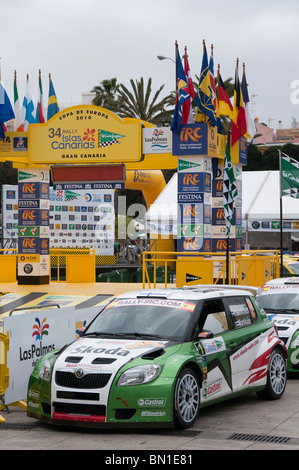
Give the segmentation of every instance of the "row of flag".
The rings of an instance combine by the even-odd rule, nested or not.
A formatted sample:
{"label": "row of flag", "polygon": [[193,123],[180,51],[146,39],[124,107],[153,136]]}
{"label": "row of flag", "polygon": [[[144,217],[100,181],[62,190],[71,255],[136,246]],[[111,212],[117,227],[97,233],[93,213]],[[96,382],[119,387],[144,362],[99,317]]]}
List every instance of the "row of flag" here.
{"label": "row of flag", "polygon": [[[243,136],[251,140],[255,134],[255,126],[250,111],[248,89],[245,71],[245,64],[243,64],[243,74],[241,84],[239,78],[239,63],[238,58],[235,72],[234,99],[232,104],[220,74],[220,66],[218,66],[217,79],[218,83],[217,92],[215,83],[214,68],[213,45],[211,48],[210,60],[208,57],[205,41],[203,41],[203,55],[201,71],[199,79],[197,93],[195,91],[187,55],[187,49],[185,46],[184,67],[182,63],[178,46],[176,42],[176,80],[177,84],[176,95],[176,104],[171,129],[175,133],[179,135],[182,125],[197,122],[208,122],[213,126],[217,126],[218,132],[221,133],[221,116],[227,116],[231,121],[232,126],[231,137],[231,144],[232,146]],[[196,115],[194,120],[191,103],[195,98]]]}
{"label": "row of flag", "polygon": [[59,112],[59,107],[50,73],[49,76],[49,85],[48,106],[47,110],[44,109],[43,100],[43,91],[41,75],[41,71],[39,71],[38,86],[38,101],[36,106],[35,106],[30,94],[29,83],[29,76],[27,74],[25,94],[22,105],[19,97],[17,85],[17,75],[15,70],[14,77],[14,88],[13,92],[14,98],[14,104],[12,105],[4,86],[0,80],[0,139],[5,139],[6,124],[6,123],[14,118],[14,131],[17,132],[28,131],[28,125],[34,123],[44,123]]}
{"label": "row of flag", "polygon": [[[214,72],[213,45],[212,47],[209,61],[205,41],[203,41],[203,55],[201,71],[197,88],[197,92],[195,92],[190,70],[187,53],[187,49],[185,46],[184,67],[181,60],[178,45],[176,41],[176,104],[171,129],[175,133],[179,135],[182,125],[197,122],[206,122],[216,127],[218,132],[222,134],[221,123],[221,116],[227,116],[231,121],[231,129],[228,133],[223,174],[223,202],[226,225],[226,237],[229,238],[233,218],[234,202],[238,195],[237,187],[231,158],[230,147],[236,144],[243,135],[251,141],[255,134],[255,126],[250,111],[248,90],[244,63],[242,81],[239,81],[239,61],[237,60],[235,73],[234,94],[233,105],[231,102],[220,73],[220,68],[218,64],[217,81],[217,93]],[[196,114],[194,119],[192,109],[192,102],[195,98]]]}

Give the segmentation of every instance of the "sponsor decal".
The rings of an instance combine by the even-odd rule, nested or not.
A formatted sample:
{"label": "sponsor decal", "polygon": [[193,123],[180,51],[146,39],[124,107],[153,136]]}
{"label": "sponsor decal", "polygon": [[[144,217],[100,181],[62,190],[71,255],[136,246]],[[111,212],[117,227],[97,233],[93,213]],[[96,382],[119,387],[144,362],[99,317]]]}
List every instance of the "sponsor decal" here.
{"label": "sponsor decal", "polygon": [[106,348],[101,347],[97,348],[91,346],[83,345],[73,350],[73,353],[90,354],[103,354],[112,355],[125,356],[129,354],[130,354],[130,352],[122,349],[121,347],[108,349]]}
{"label": "sponsor decal", "polygon": [[241,349],[237,352],[235,356],[233,356],[233,360],[235,360],[242,356],[244,354],[252,349],[253,347],[258,345],[259,343],[259,339],[256,339],[256,340],[250,343],[245,347]]}
{"label": "sponsor decal", "polygon": [[166,406],[167,399],[165,398],[139,398],[137,401],[138,406],[143,407],[155,407],[159,406],[163,407]]}
{"label": "sponsor decal", "polygon": [[167,299],[145,298],[143,299],[124,299],[116,300],[110,303],[106,308],[129,306],[133,305],[140,306],[158,306],[172,308],[187,310],[191,312],[195,309],[195,304],[190,302],[173,300]]}
{"label": "sponsor decal", "polygon": [[142,411],[141,414],[141,416],[146,417],[161,417],[166,416],[166,412],[158,411]]}
{"label": "sponsor decal", "polygon": [[31,408],[38,409],[40,405],[38,404],[40,403],[36,403],[29,401],[28,405],[30,409]]}
{"label": "sponsor decal", "polygon": [[28,396],[31,398],[39,399],[39,390],[37,390],[29,389],[28,392]]}
{"label": "sponsor decal", "polygon": [[205,354],[213,354],[213,353],[222,351],[226,350],[225,343],[222,337],[217,337],[217,339],[206,339],[202,340],[201,344],[205,351]]}
{"label": "sponsor decal", "polygon": [[298,365],[299,361],[299,349],[296,349],[291,355],[290,359],[292,364],[294,365]]}
{"label": "sponsor decal", "polygon": [[220,392],[222,388],[222,379],[220,379],[208,385],[203,388],[203,398],[206,399],[207,399],[216,394]]}

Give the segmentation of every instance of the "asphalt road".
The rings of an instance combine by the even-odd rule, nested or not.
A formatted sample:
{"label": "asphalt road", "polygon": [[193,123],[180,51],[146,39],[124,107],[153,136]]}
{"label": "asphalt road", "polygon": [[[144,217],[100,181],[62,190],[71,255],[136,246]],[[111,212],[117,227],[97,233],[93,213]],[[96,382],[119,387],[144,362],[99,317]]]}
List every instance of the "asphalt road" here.
{"label": "asphalt road", "polygon": [[[9,413],[4,410],[0,411],[0,415],[5,419],[5,423],[0,423],[0,450],[101,450],[101,458],[104,464],[119,464],[128,465],[134,468],[142,468],[141,464],[194,464],[198,450],[299,450],[299,378],[289,378],[283,398],[277,401],[261,401],[256,394],[251,394],[213,406],[201,410],[196,423],[191,429],[180,431],[163,429],[123,430],[102,430],[59,427],[43,424],[27,416],[25,411],[13,406],[9,406]],[[115,461],[124,458],[133,460]]]}

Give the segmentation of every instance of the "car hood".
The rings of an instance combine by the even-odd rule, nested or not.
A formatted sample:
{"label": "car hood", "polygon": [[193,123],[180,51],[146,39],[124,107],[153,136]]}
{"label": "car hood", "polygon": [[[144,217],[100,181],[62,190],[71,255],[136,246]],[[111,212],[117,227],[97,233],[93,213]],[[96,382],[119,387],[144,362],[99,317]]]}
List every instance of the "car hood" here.
{"label": "car hood", "polygon": [[269,314],[267,315],[276,326],[278,330],[279,336],[287,337],[291,337],[299,328],[299,313],[297,314],[285,314],[282,313],[278,314]]}
{"label": "car hood", "polygon": [[82,337],[65,349],[58,357],[55,364],[55,369],[67,371],[75,370],[79,368],[85,373],[101,372],[114,373],[125,364],[141,356],[151,354],[159,353],[163,348],[177,344],[178,348],[182,345],[168,341],[138,339],[130,340],[109,338],[109,339]]}

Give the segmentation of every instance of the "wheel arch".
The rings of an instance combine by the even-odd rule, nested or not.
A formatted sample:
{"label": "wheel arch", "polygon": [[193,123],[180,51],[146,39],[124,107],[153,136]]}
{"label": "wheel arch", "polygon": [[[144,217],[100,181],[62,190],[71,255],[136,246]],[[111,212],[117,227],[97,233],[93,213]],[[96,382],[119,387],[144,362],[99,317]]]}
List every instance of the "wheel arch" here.
{"label": "wheel arch", "polygon": [[282,353],[285,360],[287,360],[288,356],[288,351],[285,345],[283,344],[285,343],[278,343],[274,345],[271,350],[270,355],[274,349],[279,349]]}
{"label": "wheel arch", "polygon": [[188,361],[184,363],[178,371],[176,376],[177,378],[181,371],[181,370],[185,368],[189,368],[193,370],[193,371],[196,375],[199,381],[200,387],[201,389],[203,382],[203,373],[199,366],[193,361]]}

